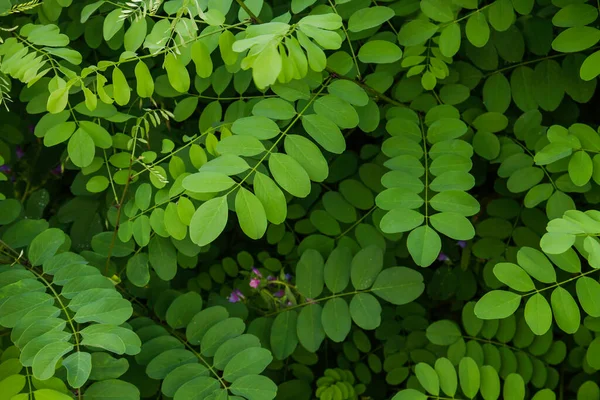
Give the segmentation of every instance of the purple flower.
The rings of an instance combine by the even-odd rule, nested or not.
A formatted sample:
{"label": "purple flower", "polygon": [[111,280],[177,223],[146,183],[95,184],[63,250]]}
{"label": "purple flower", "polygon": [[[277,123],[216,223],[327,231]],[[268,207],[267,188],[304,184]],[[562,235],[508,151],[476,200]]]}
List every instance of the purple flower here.
{"label": "purple flower", "polygon": [[284,277],[285,277],[285,280],[289,282],[290,280],[291,282],[292,276],[292,275],[288,273],[286,273]]}
{"label": "purple flower", "polygon": [[437,260],[440,261],[445,261],[449,260],[448,256],[442,252],[440,252],[440,254],[438,256]]}
{"label": "purple flower", "polygon": [[267,277],[267,281],[270,281],[268,282],[276,280],[276,278],[270,275],[268,276]]}
{"label": "purple flower", "polygon": [[11,171],[10,166],[8,165],[1,165],[0,168],[0,172],[10,173]]}
{"label": "purple flower", "polygon": [[245,297],[241,292],[240,290],[236,289],[230,294],[230,295],[228,298],[229,302],[234,303],[238,302],[245,298]]}
{"label": "purple flower", "polygon": [[18,160],[24,157],[25,153],[21,147],[20,146],[16,146],[15,152]]}
{"label": "purple flower", "polygon": [[254,278],[253,277],[250,281],[249,286],[256,289],[260,284],[260,279]]}
{"label": "purple flower", "polygon": [[467,245],[467,242],[463,240],[459,240],[458,242],[457,240],[457,245],[460,247],[464,249]]}
{"label": "purple flower", "polygon": [[284,290],[280,290],[276,292],[273,295],[274,297],[279,298],[283,297],[285,295],[285,291]]}
{"label": "purple flower", "polygon": [[252,271],[256,276],[261,277],[262,277],[262,275],[258,269],[253,267],[252,270]]}
{"label": "purple flower", "polygon": [[62,165],[58,165],[58,166],[51,170],[51,174],[58,176],[62,175],[63,172]]}

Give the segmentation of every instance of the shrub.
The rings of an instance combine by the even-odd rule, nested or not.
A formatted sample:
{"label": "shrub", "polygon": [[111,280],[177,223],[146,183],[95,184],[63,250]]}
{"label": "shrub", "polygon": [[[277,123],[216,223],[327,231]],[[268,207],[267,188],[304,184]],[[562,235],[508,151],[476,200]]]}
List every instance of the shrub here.
{"label": "shrub", "polygon": [[600,241],[600,139],[595,101],[600,59],[597,3],[583,0],[131,0],[0,0],[0,369],[0,398],[13,400],[198,399],[298,400],[389,399],[600,399],[596,373],[600,368]]}

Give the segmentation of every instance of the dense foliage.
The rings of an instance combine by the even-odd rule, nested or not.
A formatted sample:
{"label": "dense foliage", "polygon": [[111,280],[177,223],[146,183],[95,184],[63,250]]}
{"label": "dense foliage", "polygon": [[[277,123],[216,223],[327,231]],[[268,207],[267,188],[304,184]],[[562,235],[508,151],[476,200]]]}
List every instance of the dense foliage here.
{"label": "dense foliage", "polygon": [[600,341],[600,211],[600,140],[596,90],[600,66],[599,2],[583,0],[0,0],[0,398],[8,400],[208,399],[212,400],[479,399],[599,399]]}

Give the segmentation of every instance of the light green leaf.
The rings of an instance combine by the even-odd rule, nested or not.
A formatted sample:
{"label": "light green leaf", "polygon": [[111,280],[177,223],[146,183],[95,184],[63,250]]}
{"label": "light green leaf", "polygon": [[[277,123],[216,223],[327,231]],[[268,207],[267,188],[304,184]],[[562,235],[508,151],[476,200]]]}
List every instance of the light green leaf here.
{"label": "light green leaf", "polygon": [[228,213],[227,200],[226,196],[222,196],[207,201],[200,206],[194,214],[190,223],[190,237],[193,242],[200,246],[204,246],[214,241],[221,233],[224,229],[228,218]]}
{"label": "light green leaf", "polygon": [[345,140],[341,132],[335,123],[328,119],[318,114],[310,114],[302,116],[302,125],[308,134],[327,151],[337,154],[340,154],[344,152],[346,148]]}
{"label": "light green leaf", "polygon": [[199,193],[214,193],[224,191],[228,189],[235,184],[235,181],[225,174],[217,172],[199,172],[187,176],[183,179],[182,184],[183,188],[192,192]]}
{"label": "light green leaf", "polygon": [[403,24],[398,35],[398,42],[404,46],[413,46],[423,44],[437,32],[438,26],[422,19],[416,19]]}
{"label": "light green leaf", "polygon": [[367,330],[373,330],[380,326],[381,322],[381,315],[382,309],[380,303],[375,297],[368,293],[359,293],[354,295],[350,303],[349,310],[353,321],[361,328]]}
{"label": "light green leaf", "polygon": [[366,43],[359,49],[358,56],[359,60],[364,63],[387,64],[396,62],[401,59],[403,52],[397,45],[388,41],[380,40],[371,40]]}
{"label": "light green leaf", "polygon": [[285,190],[294,196],[297,197],[303,198],[309,195],[311,188],[310,179],[305,169],[294,159],[286,154],[278,153],[274,153],[270,155],[268,163],[270,170],[276,182]]}
{"label": "light green leaf", "polygon": [[80,388],[89,378],[92,367],[92,358],[90,353],[81,351],[77,351],[66,358],[61,362],[67,371],[67,379],[70,386],[76,388]]}
{"label": "light green leaf", "polygon": [[277,386],[267,377],[259,375],[247,375],[235,381],[230,387],[231,393],[241,396],[250,400],[270,400],[276,397],[277,391]]}
{"label": "light green leaf", "polygon": [[490,35],[490,30],[485,14],[481,12],[474,12],[468,19],[466,24],[465,31],[467,38],[472,45],[479,48],[484,47],[488,43]]}
{"label": "light green leaf", "polygon": [[362,8],[352,14],[348,21],[348,30],[352,32],[359,32],[382,25],[382,24],[395,16],[394,10],[388,7],[380,6],[375,6],[371,7]]}
{"label": "light green leaf", "polygon": [[33,266],[40,266],[54,256],[60,247],[62,246],[66,239],[65,235],[62,230],[55,228],[50,228],[35,236],[28,248],[28,256],[29,260]]}
{"label": "light green leaf", "polygon": [[522,268],[515,264],[509,263],[499,263],[494,266],[493,271],[497,279],[511,288],[518,291],[525,292],[535,290],[535,286],[529,275]]}
{"label": "light green leaf", "polygon": [[313,249],[308,249],[302,253],[302,255],[296,267],[296,286],[299,292],[306,297],[316,299],[322,292],[324,284],[324,262],[323,258],[319,252]]}
{"label": "light green leaf", "polygon": [[556,282],[556,274],[553,266],[544,254],[537,250],[529,247],[522,247],[517,254],[517,259],[520,266],[531,276],[541,282],[550,284]]}
{"label": "light green leaf", "polygon": [[343,342],[349,333],[351,328],[351,317],[348,303],[342,298],[339,297],[328,300],[323,308],[322,315],[322,322],[323,328],[327,336],[333,341],[337,343]]}
{"label": "light green leaf", "polygon": [[234,356],[227,365],[224,370],[223,377],[226,381],[235,383],[235,381],[244,376],[252,374],[260,374],[269,364],[273,358],[271,354],[268,350],[258,347],[253,347],[244,350]]}
{"label": "light green leaf", "polygon": [[69,140],[67,148],[70,159],[75,165],[81,168],[85,168],[91,164],[95,155],[95,145],[93,140],[89,134],[84,130],[80,128],[73,134]]}
{"label": "light green leaf", "polygon": [[536,293],[529,298],[526,304],[524,314],[525,319],[532,332],[537,335],[544,335],[550,328],[552,324],[552,311],[549,304],[542,294]]}
{"label": "light green leaf", "polygon": [[285,221],[287,214],[287,204],[284,194],[271,178],[257,171],[254,176],[254,180],[253,184],[256,197],[260,200],[265,210],[266,216],[269,221],[274,224],[280,224]]}
{"label": "light green leaf", "polygon": [[569,28],[563,31],[557,36],[554,39],[552,43],[552,48],[556,51],[566,53],[579,52],[587,49],[595,45],[600,39],[600,30],[587,26],[582,26],[576,27]]}
{"label": "light green leaf", "polygon": [[553,290],[551,297],[551,304],[555,320],[559,328],[565,332],[573,335],[579,328],[581,323],[581,317],[578,304],[567,290],[559,286]]}
{"label": "light green leaf", "polygon": [[460,360],[459,367],[459,374],[460,386],[462,390],[466,397],[471,399],[475,397],[479,391],[480,385],[480,372],[478,367],[476,363],[472,358],[468,357],[464,357]]}
{"label": "light green leaf", "polygon": [[439,378],[440,387],[445,394],[453,398],[456,393],[458,383],[457,374],[454,366],[449,359],[442,357],[436,360],[434,368]]}
{"label": "light green leaf", "polygon": [[258,198],[251,192],[242,187],[240,187],[235,199],[235,208],[241,228],[246,235],[252,239],[258,239],[262,237],[266,231],[267,225],[267,219],[264,207]]}
{"label": "light green leaf", "polygon": [[297,347],[298,339],[296,332],[297,331],[298,313],[294,311],[279,313],[273,322],[271,330],[270,339],[271,350],[276,360],[283,360],[291,355]]}
{"label": "light green leaf", "polygon": [[378,276],[371,289],[374,294],[393,304],[398,305],[408,304],[416,299],[423,293],[424,289],[423,276],[418,272],[412,269],[404,267],[392,267],[383,270]]}
{"label": "light green leaf", "polygon": [[477,317],[485,320],[490,319],[500,319],[505,318],[513,314],[519,306],[521,301],[521,296],[511,292],[499,290],[492,290],[484,295],[477,303],[474,310]]}
{"label": "light green leaf", "polygon": [[322,307],[318,304],[311,304],[301,308],[302,309],[299,314],[297,324],[297,334],[300,344],[306,349],[311,352],[316,352],[319,348],[326,336],[322,323]]}
{"label": "light green leaf", "polygon": [[440,390],[440,384],[438,376],[434,368],[427,364],[420,362],[415,367],[415,374],[419,382],[427,392],[435,396],[439,396]]}

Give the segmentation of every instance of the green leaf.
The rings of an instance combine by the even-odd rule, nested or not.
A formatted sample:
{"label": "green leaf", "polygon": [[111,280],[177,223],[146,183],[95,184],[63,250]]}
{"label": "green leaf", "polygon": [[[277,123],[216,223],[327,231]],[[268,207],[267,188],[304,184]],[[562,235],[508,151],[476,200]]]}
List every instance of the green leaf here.
{"label": "green leaf", "polygon": [[451,397],[455,396],[458,384],[457,374],[454,366],[449,359],[443,357],[436,359],[435,366],[435,371],[439,378],[440,387],[445,394]]}
{"label": "green leaf", "polygon": [[426,331],[426,335],[429,341],[436,345],[444,346],[448,346],[453,344],[462,337],[462,333],[458,327],[453,321],[447,320],[441,320],[433,323],[428,327]]}
{"label": "green leaf", "polygon": [[121,9],[115,9],[109,13],[104,20],[103,27],[103,37],[105,41],[111,40],[124,25],[125,19],[121,18]]}
{"label": "green leaf", "polygon": [[565,332],[570,334],[574,334],[578,330],[581,323],[581,318],[578,304],[577,303],[569,292],[560,286],[553,290],[551,297],[551,304],[555,320],[559,328]]}
{"label": "green leaf", "polygon": [[214,361],[214,366],[222,371],[226,367],[229,362],[235,355],[248,348],[261,347],[260,341],[256,336],[249,334],[244,334],[242,335],[228,340],[221,346],[219,348],[215,354]]}
{"label": "green leaf", "polygon": [[269,168],[276,182],[285,190],[294,196],[297,197],[303,198],[309,195],[311,188],[310,179],[305,169],[294,159],[288,155],[280,153],[274,153],[270,155],[268,163],[269,164]]}
{"label": "green leaf", "polygon": [[62,361],[62,364],[67,371],[67,379],[70,386],[74,388],[79,388],[85,384],[90,375],[92,367],[92,358],[90,353],[78,351],[73,353]]}
{"label": "green leaf", "polygon": [[129,103],[130,97],[130,88],[127,82],[127,80],[123,73],[119,68],[115,67],[112,74],[113,86],[113,93],[116,104],[123,106]]}
{"label": "green leaf", "polygon": [[274,120],[289,120],[296,116],[296,111],[293,106],[289,102],[279,98],[267,98],[256,103],[252,109],[252,115],[264,117]]}
{"label": "green leaf", "polygon": [[595,45],[600,39],[600,30],[592,27],[584,26],[576,27],[569,28],[563,31],[557,36],[554,39],[552,43],[552,48],[556,51],[566,53],[579,52],[587,49]]}
{"label": "green leaf", "polygon": [[200,345],[201,342],[207,331],[213,326],[219,322],[224,320],[230,315],[225,308],[221,306],[214,306],[201,311],[194,316],[186,328],[186,337],[189,343],[193,345]]}
{"label": "green leaf", "polygon": [[345,100],[351,104],[360,107],[365,107],[369,102],[369,97],[363,88],[356,83],[349,80],[338,79],[329,84],[327,88],[329,93],[338,97]]}
{"label": "green leaf", "polygon": [[214,392],[220,388],[220,382],[213,378],[206,376],[196,376],[196,377],[180,386],[175,393],[173,399],[176,400],[182,400],[195,397],[206,398],[210,396]]}
{"label": "green leaf", "polygon": [[316,352],[319,348],[326,336],[322,323],[322,309],[320,305],[316,304],[311,304],[301,308],[302,309],[299,314],[297,322],[297,334],[300,344],[306,349],[311,352]]}
{"label": "green leaf", "polygon": [[213,357],[218,348],[229,339],[240,336],[245,331],[245,323],[239,318],[229,318],[218,322],[209,328],[208,329],[202,338],[201,343],[202,355],[208,357]]}
{"label": "green leaf", "polygon": [[388,41],[380,40],[371,40],[366,43],[359,49],[358,56],[359,60],[364,63],[387,64],[396,62],[401,59],[403,52],[397,45]]}
{"label": "green leaf", "polygon": [[418,363],[415,367],[415,374],[419,382],[427,392],[435,396],[439,396],[440,390],[440,384],[438,376],[434,368],[429,365],[425,363]]}
{"label": "green leaf", "polygon": [[350,280],[350,273],[352,258],[352,252],[346,247],[336,247],[331,253],[325,264],[324,271],[324,280],[327,287],[332,293],[339,293],[345,290]]}
{"label": "green leaf", "polygon": [[485,320],[490,319],[500,319],[505,318],[513,314],[519,306],[521,301],[521,296],[511,292],[499,290],[493,290],[486,293],[477,303],[474,310],[477,317]]}
{"label": "green leaf", "polygon": [[381,271],[371,289],[372,292],[383,299],[393,304],[398,305],[408,304],[416,299],[423,293],[424,289],[423,276],[417,271],[404,267],[391,267]]}
{"label": "green leaf", "polygon": [[432,264],[438,256],[441,250],[441,240],[437,232],[427,225],[423,225],[413,230],[409,235],[407,239],[407,247],[415,263],[422,267],[426,267]]}
{"label": "green leaf", "polygon": [[284,360],[292,354],[296,348],[298,343],[298,338],[296,332],[297,328],[298,314],[293,311],[291,312],[287,312],[279,313],[273,322],[271,330],[270,339],[271,350],[276,360]]}
{"label": "green leaf", "polygon": [[481,12],[475,12],[468,18],[465,29],[466,36],[469,42],[474,46],[480,48],[484,47],[488,43],[490,36],[490,30],[485,14]]}
{"label": "green leaf", "polygon": [[110,400],[116,398],[124,400],[135,400],[140,398],[140,391],[135,385],[121,380],[113,379],[109,379],[104,381],[96,382],[86,389],[85,396],[91,400]]}
{"label": "green leaf", "polygon": [[54,375],[57,362],[59,361],[61,357],[73,349],[73,344],[66,342],[55,342],[47,345],[40,349],[40,351],[34,356],[32,368],[34,377],[41,380],[45,380],[50,378]]}
{"label": "green leaf", "polygon": [[169,82],[174,89],[181,93],[187,93],[190,87],[190,79],[187,70],[183,64],[177,59],[173,53],[169,52],[165,57],[164,66],[167,72]]}
{"label": "green leaf", "polygon": [[205,171],[192,174],[187,176],[183,179],[182,184],[183,188],[192,192],[199,193],[215,193],[227,190],[228,189],[235,184],[235,181],[225,174],[217,172],[203,172]]}
{"label": "green leaf", "polygon": [[546,283],[551,283],[556,282],[556,274],[553,266],[544,254],[537,250],[529,247],[522,247],[517,254],[517,259],[520,266],[531,276],[541,282]]}
{"label": "green leaf", "polygon": [[342,298],[333,298],[326,302],[322,312],[322,322],[323,328],[327,336],[333,341],[337,343],[343,342],[349,333],[351,328],[351,317],[348,303]]}
{"label": "green leaf", "polygon": [[319,144],[326,150],[336,154],[340,154],[344,152],[346,148],[345,140],[341,132],[335,123],[328,119],[318,114],[311,114],[302,116],[302,125],[308,134]]}
{"label": "green leaf", "polygon": [[167,240],[158,236],[154,236],[149,243],[148,250],[149,261],[157,274],[162,280],[169,281],[175,277],[177,270],[176,250],[169,240]]}
{"label": "green leaf", "polygon": [[380,227],[383,232],[388,233],[395,233],[411,231],[411,230],[422,225],[424,221],[424,216],[420,213],[413,210],[401,208],[396,208],[386,213],[380,222]]}
{"label": "green leaf", "polygon": [[591,81],[600,74],[600,51],[596,51],[587,57],[582,64],[580,70],[580,76],[582,80],[587,81]]}
{"label": "green leaf", "polygon": [[461,29],[459,23],[453,23],[442,29],[439,40],[439,48],[441,53],[446,57],[453,57],[457,53],[460,48],[461,44]]}
{"label": "green leaf", "polygon": [[198,208],[194,214],[190,223],[190,237],[193,242],[201,247],[209,244],[215,240],[221,233],[224,229],[228,218],[228,213],[227,200],[226,196],[222,196],[207,201]]}
{"label": "green leaf", "polygon": [[154,81],[151,75],[148,67],[143,61],[139,61],[136,65],[135,70],[135,75],[137,83],[136,86],[136,91],[139,96],[143,98],[149,98],[153,96],[154,90]]}
{"label": "green leaf", "polygon": [[277,136],[280,132],[278,125],[272,120],[266,117],[254,116],[249,116],[251,117],[239,118],[234,122],[231,128],[232,132],[239,135],[246,135],[253,136],[260,140],[267,140]]}
{"label": "green leaf", "polygon": [[533,167],[526,167],[518,170],[511,175],[507,182],[507,187],[511,192],[516,193],[520,193],[528,190],[540,183],[544,177],[544,173],[541,168]]}
{"label": "green leaf", "polygon": [[568,169],[569,176],[574,184],[577,186],[583,186],[588,183],[592,176],[593,170],[593,166],[592,159],[586,151],[581,150],[574,153],[569,160]]}
{"label": "green leaf", "polygon": [[506,31],[513,24],[515,20],[515,16],[513,6],[511,0],[498,0],[492,4],[492,5],[489,9],[488,15],[490,23],[496,31],[501,32]]}
{"label": "green leaf", "polygon": [[444,212],[431,215],[429,220],[433,228],[439,232],[455,240],[471,240],[475,235],[475,231],[471,223],[467,218],[460,214],[452,212]]}
{"label": "green leaf", "polygon": [[231,154],[239,156],[251,157],[263,153],[265,149],[264,145],[256,138],[252,136],[233,135],[220,140],[217,146],[217,151],[222,154]]}
{"label": "green leaf", "polygon": [[273,358],[270,352],[265,349],[257,347],[254,347],[243,350],[232,358],[224,369],[223,378],[229,382],[233,382],[245,376],[252,374],[260,374],[271,362]]}
{"label": "green leaf", "polygon": [[524,314],[526,322],[534,334],[539,335],[544,335],[550,328],[552,324],[552,312],[550,306],[545,298],[540,293],[536,293],[529,298],[526,304]]}
{"label": "green leaf", "polygon": [[264,376],[258,375],[247,375],[235,381],[230,387],[232,393],[246,398],[249,400],[270,400],[276,397],[277,391],[277,386],[271,380]]}
{"label": "green leaf", "polygon": [[198,40],[193,43],[191,50],[191,57],[195,65],[196,69],[196,74],[201,78],[206,78],[210,77],[213,71],[213,64],[208,47],[206,45],[202,40]]}
{"label": "green leaf", "polygon": [[576,283],[576,290],[579,301],[584,311],[589,315],[593,317],[600,317],[600,303],[597,299],[600,292],[600,283],[592,278],[586,277],[580,277]]}
{"label": "green leaf", "polygon": [[523,400],[525,397],[525,384],[522,377],[516,373],[510,373],[506,378],[504,384],[504,388],[503,392],[505,397],[517,400]]}
{"label": "green leaf", "polygon": [[321,182],[325,180],[329,174],[329,167],[327,161],[317,146],[309,140],[302,136],[298,135],[287,135],[285,139],[284,146],[286,153],[298,162],[304,169],[312,181]]}
{"label": "green leaf", "polygon": [[497,279],[511,288],[518,291],[525,292],[535,290],[535,286],[528,273],[516,264],[508,263],[499,263],[494,266],[493,272]]}
{"label": "green leaf", "polygon": [[266,231],[267,227],[267,219],[265,210],[259,199],[251,192],[242,187],[240,187],[235,199],[235,207],[239,222],[243,232],[252,239],[258,239],[262,237]]}
{"label": "green leaf", "polygon": [[352,14],[352,15],[348,21],[348,30],[352,32],[359,32],[382,25],[382,24],[395,16],[394,10],[388,7],[380,6],[374,6],[360,9]]}
{"label": "green leaf", "polygon": [[166,320],[169,326],[175,329],[185,328],[196,314],[201,311],[203,302],[201,296],[195,292],[188,292],[176,298],[171,304],[167,310],[166,315]]}
{"label": "green leaf", "polygon": [[67,148],[70,159],[77,167],[84,168],[91,164],[95,155],[95,145],[91,136],[84,130],[80,128],[73,134],[69,140]]}
{"label": "green leaf", "polygon": [[280,224],[285,221],[287,214],[287,205],[285,197],[283,193],[271,178],[257,171],[254,176],[254,180],[253,184],[256,197],[260,200],[264,207],[267,219],[274,224]]}
{"label": "green leaf", "polygon": [[64,122],[54,126],[47,131],[44,136],[44,146],[51,147],[64,142],[68,140],[72,135],[75,131],[77,126],[74,122]]}
{"label": "green leaf", "polygon": [[299,292],[306,297],[311,298],[317,298],[322,293],[324,285],[324,262],[323,258],[319,252],[313,249],[308,249],[302,253],[302,255],[296,267],[296,286]]}
{"label": "green leaf", "polygon": [[139,253],[129,258],[127,263],[126,270],[128,280],[133,284],[138,287],[143,287],[148,284],[150,280],[149,265],[148,267],[149,260],[148,255],[144,253]]}
{"label": "green leaf", "polygon": [[480,390],[482,397],[486,400],[495,400],[499,398],[501,388],[500,383],[500,379],[496,370],[491,365],[485,365],[480,368],[481,384]]}
{"label": "green leaf", "polygon": [[466,397],[471,399],[476,396],[480,388],[480,372],[478,367],[476,363],[472,358],[468,357],[464,357],[460,360],[459,367],[459,374],[460,386],[462,390]]}
{"label": "green leaf", "polygon": [[28,251],[28,256],[29,260],[33,266],[39,266],[43,264],[55,255],[59,248],[65,243],[66,237],[62,230],[55,228],[51,228],[44,231],[35,237],[29,246]]}
{"label": "green leaf", "polygon": [[466,192],[450,190],[435,195],[430,199],[430,204],[433,209],[443,212],[454,212],[466,216],[471,216],[477,214],[480,208],[479,203],[476,199]]}
{"label": "green leaf", "polygon": [[[370,245],[357,253],[352,260],[351,269],[351,280],[353,285],[356,290],[364,290],[369,288],[372,286],[383,267],[383,253],[381,249],[375,245]],[[317,296],[309,296],[313,298]]]}
{"label": "green leaf", "polygon": [[342,129],[348,129],[356,127],[359,123],[359,115],[354,107],[344,100],[334,95],[324,95],[314,102],[313,107],[316,113],[332,121]]}
{"label": "green leaf", "polygon": [[423,44],[437,32],[438,26],[422,19],[416,19],[403,24],[398,34],[398,42],[404,46],[413,46]]}
{"label": "green leaf", "polygon": [[350,303],[349,310],[353,321],[361,328],[367,330],[372,330],[378,328],[381,323],[381,315],[382,309],[380,303],[375,297],[368,293],[359,293],[354,295]]}

